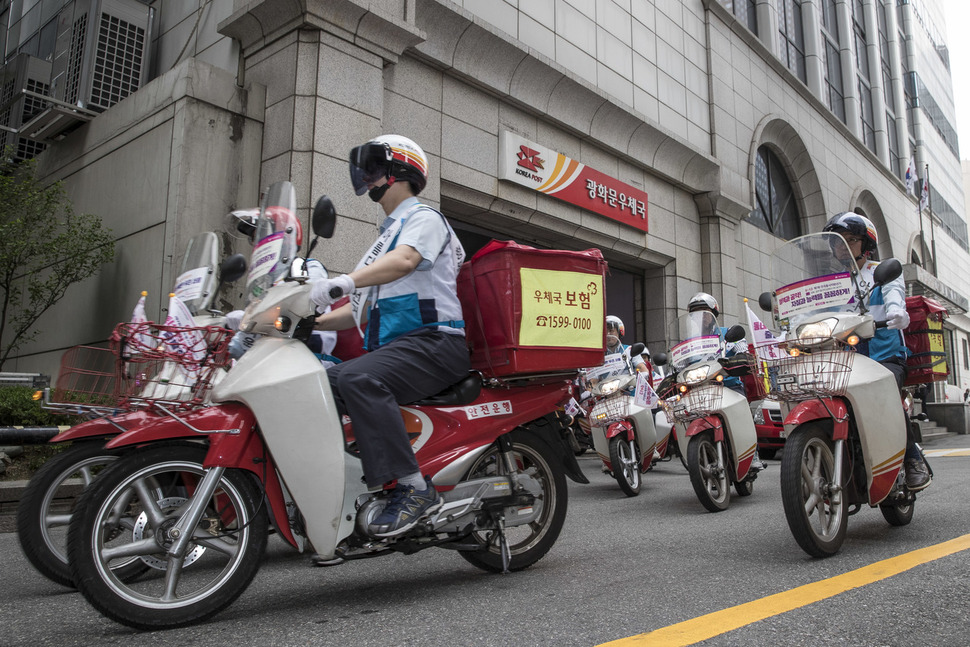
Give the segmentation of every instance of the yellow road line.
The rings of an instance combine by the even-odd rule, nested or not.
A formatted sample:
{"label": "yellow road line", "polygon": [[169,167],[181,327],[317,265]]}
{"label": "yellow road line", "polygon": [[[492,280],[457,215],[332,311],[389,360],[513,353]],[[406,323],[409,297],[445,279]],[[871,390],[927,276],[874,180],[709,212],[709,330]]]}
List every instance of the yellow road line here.
{"label": "yellow road line", "polygon": [[924,454],[928,457],[965,457],[970,456],[970,449],[963,448],[961,449],[946,449],[924,450]]}
{"label": "yellow road line", "polygon": [[682,647],[698,643],[764,619],[826,599],[850,590],[885,579],[923,564],[970,548],[970,533],[949,541],[878,562],[838,576],[803,586],[646,633],[605,643],[598,647],[633,647],[637,646],[662,647]]}

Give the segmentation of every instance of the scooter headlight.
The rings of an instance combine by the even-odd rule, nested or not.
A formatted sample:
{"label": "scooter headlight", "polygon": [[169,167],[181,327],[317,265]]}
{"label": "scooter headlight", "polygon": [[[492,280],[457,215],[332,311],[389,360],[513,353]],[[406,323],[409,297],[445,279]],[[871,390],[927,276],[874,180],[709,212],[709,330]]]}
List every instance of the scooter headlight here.
{"label": "scooter headlight", "polygon": [[684,372],[684,381],[690,384],[696,384],[702,382],[708,378],[711,370],[711,364],[704,364],[700,366]]}
{"label": "scooter headlight", "polygon": [[601,395],[610,395],[617,391],[619,387],[620,383],[620,379],[613,379],[605,382],[600,385],[600,391]]}
{"label": "scooter headlight", "polygon": [[796,329],[796,338],[801,340],[827,338],[831,337],[838,323],[838,318],[828,318],[823,320],[802,325]]}

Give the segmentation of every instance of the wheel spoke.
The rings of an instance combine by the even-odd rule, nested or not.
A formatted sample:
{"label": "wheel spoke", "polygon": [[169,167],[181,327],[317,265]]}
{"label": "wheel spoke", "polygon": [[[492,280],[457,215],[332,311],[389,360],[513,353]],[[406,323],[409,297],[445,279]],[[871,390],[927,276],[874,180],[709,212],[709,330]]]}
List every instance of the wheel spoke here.
{"label": "wheel spoke", "polygon": [[70,522],[71,518],[71,514],[50,514],[45,516],[45,525],[47,528],[51,528],[67,526]]}
{"label": "wheel spoke", "polygon": [[160,596],[160,600],[168,602],[177,600],[176,590],[178,586],[180,579],[184,557],[179,558],[173,555],[169,555],[168,562],[168,566],[165,572],[165,584],[164,593]]}
{"label": "wheel spoke", "polygon": [[162,550],[152,536],[141,540],[115,547],[106,547],[101,550],[101,555],[104,562],[109,563],[113,560],[121,558],[157,554]]}
{"label": "wheel spoke", "polygon": [[85,466],[80,469],[81,478],[84,484],[84,487],[87,487],[93,481],[95,477],[92,470],[90,466]]}
{"label": "wheel spoke", "polygon": [[156,494],[149,487],[144,479],[137,479],[132,485],[133,489],[137,492],[141,505],[148,518],[151,527],[156,528],[162,524],[166,518],[166,514],[158,507],[157,503]]}
{"label": "wheel spoke", "polygon": [[232,557],[237,553],[239,547],[238,543],[232,542],[223,537],[201,536],[196,535],[192,538],[194,543],[214,550],[225,555]]}

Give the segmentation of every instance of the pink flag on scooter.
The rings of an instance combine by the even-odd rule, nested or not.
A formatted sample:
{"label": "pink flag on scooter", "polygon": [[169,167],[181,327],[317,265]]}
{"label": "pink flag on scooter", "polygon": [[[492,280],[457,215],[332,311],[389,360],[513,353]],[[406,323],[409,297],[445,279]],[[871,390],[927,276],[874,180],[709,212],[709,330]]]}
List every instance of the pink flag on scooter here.
{"label": "pink flag on scooter", "polygon": [[637,378],[636,389],[634,399],[635,404],[651,409],[657,406],[659,399],[657,394],[649,383],[649,375],[645,372],[639,372]]}
{"label": "pink flag on scooter", "polygon": [[752,336],[752,340],[757,356],[761,359],[779,359],[780,355],[777,348],[777,340],[770,330],[766,327],[752,310],[745,299],[745,306],[747,313],[748,321]]}
{"label": "pink flag on scooter", "polygon": [[206,345],[202,331],[196,328],[196,323],[193,316],[187,307],[175,294],[171,292],[167,317],[165,321],[165,326],[177,327],[184,330],[168,330],[162,334],[170,350],[178,354],[190,353],[193,363],[197,364],[205,357]]}

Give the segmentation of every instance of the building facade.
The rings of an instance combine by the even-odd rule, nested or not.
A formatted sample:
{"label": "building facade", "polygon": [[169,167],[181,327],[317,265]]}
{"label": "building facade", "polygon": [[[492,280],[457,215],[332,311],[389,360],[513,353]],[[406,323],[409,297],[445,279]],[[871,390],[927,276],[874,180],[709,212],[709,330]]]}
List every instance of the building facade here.
{"label": "building facade", "polygon": [[[295,182],[305,223],[317,196],[329,193],[340,215],[336,234],[314,252],[334,272],[350,271],[376,233],[379,207],[352,193],[345,159],[351,147],[381,133],[395,132],[416,140],[431,158],[430,183],[422,196],[449,218],[470,253],[493,237],[539,246],[572,249],[599,248],[609,262],[607,309],[626,321],[627,342],[644,341],[655,353],[675,337],[674,323],[692,294],[703,289],[719,299],[726,324],[744,320],[743,298],[755,299],[772,285],[768,257],[783,240],[818,230],[834,212],[857,210],[877,224],[880,256],[903,260],[909,291],[941,298],[950,309],[947,338],[952,352],[968,342],[969,247],[946,47],[935,28],[944,18],[936,2],[892,0],[532,0],[523,3],[434,0],[207,1],[142,3],[150,15],[150,78],[128,97],[92,117],[77,111],[75,128],[49,138],[39,160],[46,177],[64,181],[78,209],[101,214],[119,237],[119,260],[73,293],[40,323],[46,334],[18,360],[17,370],[53,370],[64,347],[103,340],[114,322],[127,318],[140,290],[150,291],[149,316],[161,316],[185,240],[198,230],[222,231],[227,251],[240,246],[226,231],[224,213],[257,203],[260,188],[280,178]],[[904,179],[912,158],[921,178],[930,167],[931,206],[921,212]],[[951,352],[954,384],[970,385],[970,365]],[[222,303],[239,306],[238,294],[228,293]],[[17,52],[8,29],[7,60]]]}

